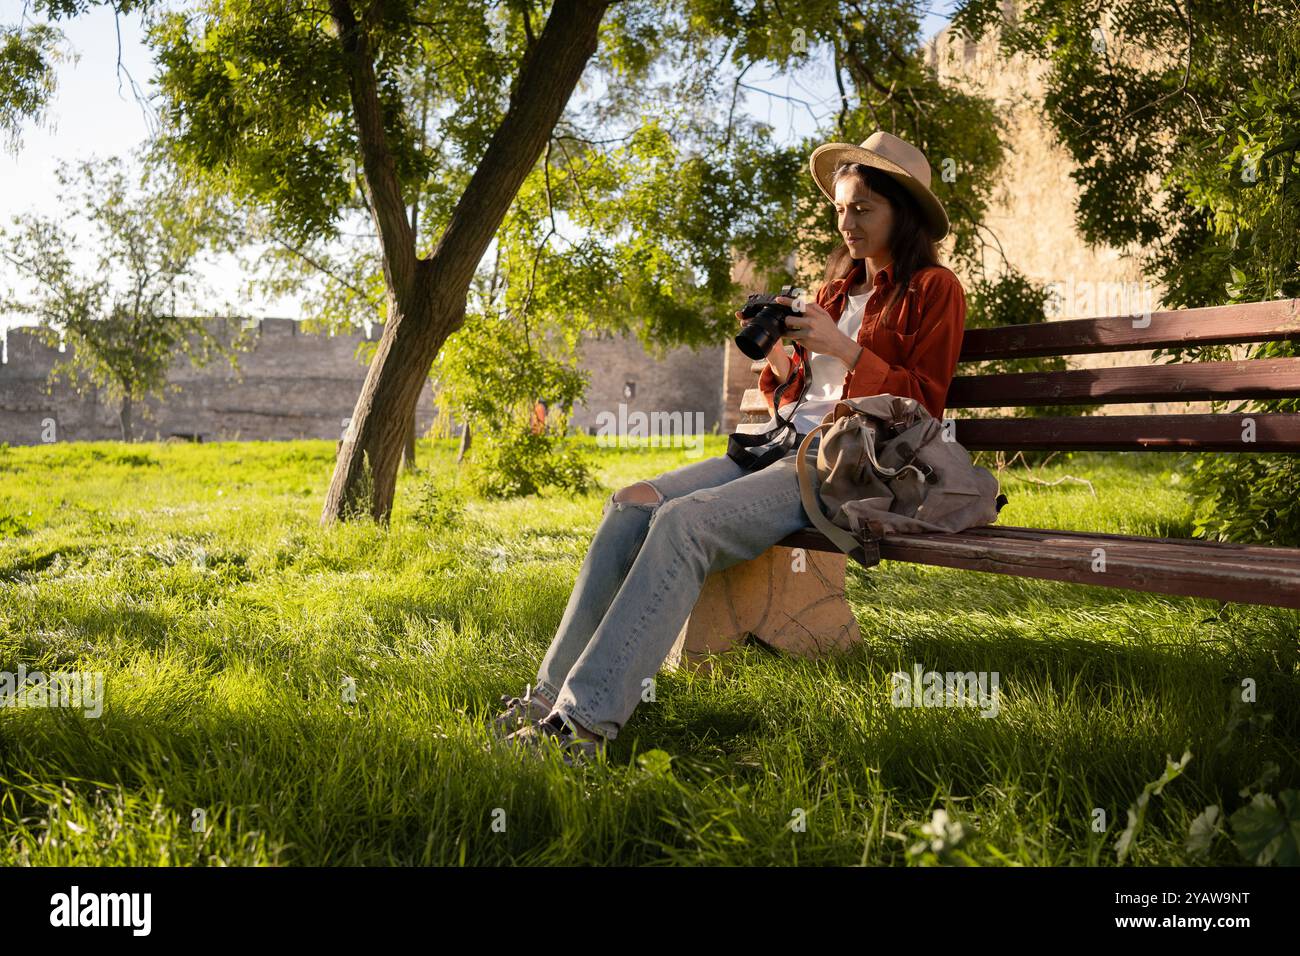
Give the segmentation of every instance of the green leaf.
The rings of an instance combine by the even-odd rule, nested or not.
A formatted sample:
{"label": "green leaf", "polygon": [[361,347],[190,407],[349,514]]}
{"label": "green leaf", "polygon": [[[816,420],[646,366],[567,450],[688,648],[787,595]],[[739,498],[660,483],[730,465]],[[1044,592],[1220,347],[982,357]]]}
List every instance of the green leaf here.
{"label": "green leaf", "polygon": [[1218,830],[1218,825],[1221,815],[1221,808],[1217,805],[1209,805],[1192,822],[1185,845],[1186,849],[1193,855],[1198,856],[1208,853],[1214,837]]}
{"label": "green leaf", "polygon": [[1273,863],[1289,866],[1300,865],[1300,793],[1294,790],[1283,790],[1277,798],[1265,793],[1256,794],[1251,803],[1239,810],[1230,817],[1234,835],[1234,842],[1244,858],[1257,865]]}
{"label": "green leaf", "polygon": [[648,775],[656,777],[667,776],[671,774],[671,768],[672,756],[661,749],[654,749],[641,754],[638,758],[638,764]]}
{"label": "green leaf", "polygon": [[1165,786],[1179,776],[1192,758],[1191,750],[1186,750],[1182,757],[1176,762],[1167,756],[1165,769],[1161,777],[1146,784],[1142,792],[1127,812],[1127,825],[1118,838],[1116,846],[1117,860],[1122,864],[1128,857],[1144,824],[1146,812],[1151,796],[1160,794]]}

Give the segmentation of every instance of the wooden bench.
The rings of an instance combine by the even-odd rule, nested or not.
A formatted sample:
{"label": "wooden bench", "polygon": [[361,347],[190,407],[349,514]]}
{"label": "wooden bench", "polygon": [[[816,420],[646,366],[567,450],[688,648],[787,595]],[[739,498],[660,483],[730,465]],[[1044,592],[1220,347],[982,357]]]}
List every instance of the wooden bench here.
{"label": "wooden bench", "polygon": [[[1300,608],[1300,548],[994,525],[954,534],[895,535],[881,546],[882,559],[1233,602]],[[710,576],[669,660],[707,666],[707,659],[750,635],[768,645],[811,656],[849,646],[860,639],[855,618],[843,598],[846,557],[812,526],[785,539],[758,558]],[[1254,360],[1145,365],[1032,373],[955,375],[949,390],[946,409],[967,409],[1300,397],[1300,358],[1267,358]],[[1017,418],[955,418],[956,440],[970,451],[1187,451],[1300,453],[1300,413],[1228,413]],[[958,363],[1205,345],[1229,345],[1300,339],[1300,298],[1149,314],[1149,321],[1123,316],[1058,321],[966,331]],[[756,388],[746,391],[741,405],[742,425],[771,419],[763,394]],[[808,570],[792,571],[796,548],[806,549]]]}

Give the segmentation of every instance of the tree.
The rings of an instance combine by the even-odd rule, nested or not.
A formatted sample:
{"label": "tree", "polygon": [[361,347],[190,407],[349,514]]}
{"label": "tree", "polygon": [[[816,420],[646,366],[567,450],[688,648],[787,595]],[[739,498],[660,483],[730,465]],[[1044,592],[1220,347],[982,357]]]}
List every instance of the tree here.
{"label": "tree", "polygon": [[[326,11],[298,1],[208,0],[201,13],[164,14],[153,33],[163,71],[160,80],[170,124],[164,140],[178,159],[223,180],[234,193],[267,205],[271,220],[293,240],[330,230],[357,174],[379,239],[386,295],[384,331],[344,439],[322,513],[322,523],[328,524],[363,504],[374,518],[387,521],[408,421],[435,356],[445,340],[464,322],[466,289],[503,216],[539,155],[593,51],[609,0],[556,0],[540,33],[534,31],[530,3],[513,3],[502,50],[487,45],[485,8],[470,3],[366,3],[330,0]],[[398,78],[433,55],[444,63],[449,85],[460,87],[464,143],[478,160],[431,252],[420,256],[405,200],[434,170],[433,157],[416,149],[412,125],[401,100]],[[371,488],[369,501],[360,501],[363,486]]]}
{"label": "tree", "polygon": [[[13,232],[0,228],[0,255],[36,290],[32,299],[6,299],[3,306],[37,319],[39,332],[51,343],[71,346],[69,355],[51,370],[51,380],[65,378],[78,392],[101,387],[118,404],[122,441],[131,441],[134,405],[165,387],[168,368],[179,353],[202,365],[221,353],[233,360],[240,340],[211,329],[203,316],[176,314],[176,295],[212,295],[196,272],[203,250],[229,251],[238,232],[231,215],[213,198],[146,162],[134,192],[120,160],[112,158],[102,162],[60,163],[56,173],[68,209],[52,219],[27,213],[14,217]],[[69,254],[78,247],[95,250],[96,265],[91,275],[82,275]],[[81,221],[88,229],[82,233],[68,227]]]}
{"label": "tree", "polygon": [[[378,241],[362,190],[355,188],[338,208],[339,226],[334,236],[323,232],[300,238],[289,238],[264,216],[253,212],[250,238],[266,245],[255,253],[257,259],[244,262],[248,293],[274,296],[297,295],[302,300],[303,331],[338,333],[364,327],[368,338],[358,346],[357,357],[368,364],[376,350],[376,344],[368,340],[371,324],[383,324],[386,292]],[[405,88],[403,99],[410,99],[412,112],[419,114],[418,149],[432,149],[430,134],[431,115],[439,109],[439,94],[430,62],[409,77],[399,77]],[[410,201],[408,215],[419,246],[420,205],[437,196],[427,185],[416,190]],[[414,408],[407,423],[402,456],[402,469],[415,468],[416,425]]]}
{"label": "tree", "polygon": [[[566,362],[560,351],[527,341],[527,331],[501,315],[470,315],[464,334],[455,336],[446,344],[436,364],[443,409],[456,409],[465,421],[486,422],[508,430],[507,434],[486,433],[469,472],[469,483],[481,494],[492,497],[507,497],[535,493],[545,484],[583,493],[593,483],[588,464],[567,430],[567,416],[557,409],[558,428],[534,429],[535,396],[542,394],[560,408],[581,398],[589,379],[570,357]],[[522,353],[538,356],[521,367],[516,358]],[[491,388],[481,387],[483,382],[495,383]]]}

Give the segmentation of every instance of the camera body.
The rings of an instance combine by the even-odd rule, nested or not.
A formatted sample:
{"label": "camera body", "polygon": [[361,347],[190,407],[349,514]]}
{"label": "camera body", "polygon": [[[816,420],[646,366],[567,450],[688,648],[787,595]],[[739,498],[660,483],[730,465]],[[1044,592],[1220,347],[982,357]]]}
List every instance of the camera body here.
{"label": "camera body", "polygon": [[774,302],[778,296],[797,300],[805,294],[803,289],[793,286],[785,286],[777,294],[758,293],[748,296],[746,304],[741,311],[743,317],[748,320],[735,338],[735,342],[744,354],[753,359],[764,359],[787,331],[786,318],[797,313],[793,307]]}

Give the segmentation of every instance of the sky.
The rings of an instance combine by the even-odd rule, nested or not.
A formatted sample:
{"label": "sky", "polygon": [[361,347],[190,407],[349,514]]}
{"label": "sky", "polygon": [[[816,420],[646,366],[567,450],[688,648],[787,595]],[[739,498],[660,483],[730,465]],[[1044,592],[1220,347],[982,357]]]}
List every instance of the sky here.
{"label": "sky", "polygon": [[[19,212],[54,214],[59,208],[54,168],[57,160],[69,161],[117,154],[123,158],[150,135],[151,122],[132,88],[133,81],[145,94],[152,92],[153,65],[138,14],[115,19],[111,11],[96,7],[85,14],[59,24],[67,39],[62,47],[73,56],[58,67],[57,91],[41,126],[25,123],[17,156],[0,148],[0,222],[7,224]],[[771,91],[772,96],[746,91],[741,110],[772,125],[778,137],[790,141],[801,139],[838,110],[838,94],[828,65],[797,76],[774,79],[749,72],[745,82]],[[301,317],[300,303],[294,298],[250,300],[242,304],[241,312],[248,317]],[[235,300],[242,277],[232,256],[202,273],[219,294]],[[927,39],[948,23],[956,0],[933,0],[921,31]],[[28,0],[0,0],[0,24],[15,24],[30,16]],[[9,264],[0,260],[0,293],[24,295],[25,288]],[[166,6],[176,10],[195,6],[193,1],[173,0]],[[15,317],[0,316],[0,328],[15,323]],[[198,311],[212,311],[209,303],[190,306]]]}

